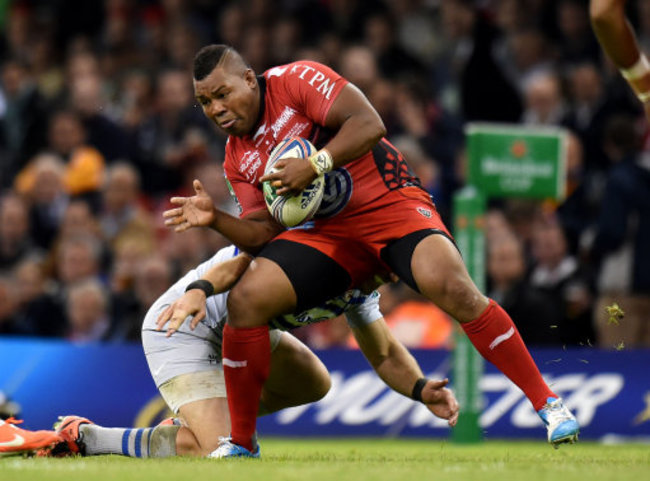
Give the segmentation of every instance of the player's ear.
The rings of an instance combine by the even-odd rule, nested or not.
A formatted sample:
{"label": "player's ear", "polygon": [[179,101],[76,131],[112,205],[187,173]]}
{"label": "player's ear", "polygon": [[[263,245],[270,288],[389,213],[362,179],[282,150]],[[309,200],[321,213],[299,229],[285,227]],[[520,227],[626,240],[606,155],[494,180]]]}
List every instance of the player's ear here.
{"label": "player's ear", "polygon": [[258,84],[257,82],[257,78],[253,70],[249,68],[245,71],[244,75],[244,79],[247,85],[252,89],[256,89]]}

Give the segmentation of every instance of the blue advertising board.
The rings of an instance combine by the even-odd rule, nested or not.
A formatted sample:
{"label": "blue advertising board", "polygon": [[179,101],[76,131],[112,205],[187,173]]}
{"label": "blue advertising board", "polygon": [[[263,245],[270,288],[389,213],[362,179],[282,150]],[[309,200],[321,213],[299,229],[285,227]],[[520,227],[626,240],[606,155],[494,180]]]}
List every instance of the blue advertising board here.
{"label": "blue advertising board", "polygon": [[[169,414],[152,381],[141,346],[109,344],[74,345],[64,342],[0,338],[0,389],[21,405],[26,427],[33,429],[49,428],[59,414],[82,414],[101,425],[128,427],[154,425]],[[389,390],[370,368],[360,352],[352,350],[333,350],[316,352],[331,372],[333,389],[318,403],[286,410],[260,419],[259,430],[262,435],[295,436],[396,436],[445,437],[450,433],[445,422],[434,417],[423,406]],[[571,350],[533,350],[532,354],[551,387],[564,398],[582,426],[581,438],[596,439],[619,437],[650,440],[650,350],[601,351],[593,348]],[[486,438],[543,438],[545,433],[538,418],[522,392],[488,363],[479,386],[483,395],[483,406],[480,422]],[[443,379],[449,375],[451,358],[448,351],[417,350],[413,353],[427,375]]]}

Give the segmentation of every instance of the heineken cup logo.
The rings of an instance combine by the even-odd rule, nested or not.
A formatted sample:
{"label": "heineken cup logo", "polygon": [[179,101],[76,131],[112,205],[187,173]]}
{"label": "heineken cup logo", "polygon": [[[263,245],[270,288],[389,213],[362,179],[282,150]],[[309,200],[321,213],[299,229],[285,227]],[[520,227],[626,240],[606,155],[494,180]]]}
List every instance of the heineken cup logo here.
{"label": "heineken cup logo", "polygon": [[522,140],[516,140],[511,146],[510,150],[512,155],[516,158],[521,158],[525,156],[528,152],[528,148],[526,142]]}

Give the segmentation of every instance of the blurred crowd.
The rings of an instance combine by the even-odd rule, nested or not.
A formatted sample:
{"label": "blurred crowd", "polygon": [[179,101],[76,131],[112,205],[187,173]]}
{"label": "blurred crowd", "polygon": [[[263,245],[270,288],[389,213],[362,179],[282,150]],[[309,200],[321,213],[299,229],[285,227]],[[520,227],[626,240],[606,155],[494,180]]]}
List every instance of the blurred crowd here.
{"label": "blurred crowd", "polygon": [[[238,49],[258,74],[271,66],[307,58],[328,64],[359,87],[382,115],[390,139],[404,154],[450,226],[452,194],[465,183],[464,125],[473,120],[564,127],[570,130],[567,194],[565,201],[491,200],[486,220],[488,293],[509,311],[527,343],[536,346],[600,345],[611,349],[650,345],[650,159],[645,152],[646,128],[641,109],[626,83],[604,58],[589,25],[587,0],[252,0],[225,2],[206,0],[0,0],[0,332],[4,334],[57,337],[78,341],[139,340],[140,325],[147,308],[175,279],[228,243],[218,234],[199,229],[176,235],[163,226],[161,216],[171,196],[191,194],[191,180],[198,177],[221,208],[235,212],[222,175],[224,136],[208,123],[192,96],[191,66],[194,54],[205,43],[227,43]],[[454,326],[447,316],[399,282],[382,287],[382,308],[393,331],[409,347],[450,347]],[[297,334],[312,347],[352,346],[344,319],[303,329]],[[644,46],[650,49],[650,0],[632,2],[630,13]],[[622,319],[610,316],[605,308],[616,303],[626,312]]]}

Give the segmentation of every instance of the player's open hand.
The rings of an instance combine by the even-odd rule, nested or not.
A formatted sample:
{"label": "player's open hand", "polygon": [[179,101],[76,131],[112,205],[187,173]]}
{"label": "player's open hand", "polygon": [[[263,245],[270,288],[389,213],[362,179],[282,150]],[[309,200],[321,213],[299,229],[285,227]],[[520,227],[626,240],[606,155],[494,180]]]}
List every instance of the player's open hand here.
{"label": "player's open hand", "polygon": [[206,294],[200,289],[191,289],[183,294],[183,295],[161,313],[158,318],[156,324],[158,332],[163,330],[164,326],[168,323],[166,336],[169,337],[174,334],[188,317],[191,317],[190,323],[190,327],[193,331],[200,321],[206,317]]}
{"label": "player's open hand", "polygon": [[276,189],[277,195],[297,195],[303,190],[317,177],[316,173],[308,160],[297,158],[285,158],[277,161],[274,166],[278,171],[273,173],[267,174],[260,178],[260,182],[264,182],[269,181]]}
{"label": "player's open hand", "polygon": [[169,202],[180,207],[178,207],[167,210],[163,214],[166,226],[175,226],[174,230],[180,233],[192,227],[209,226],[215,220],[216,212],[212,198],[207,193],[199,180],[193,180],[193,187],[195,191],[195,195],[191,197],[172,197]]}
{"label": "player's open hand", "polygon": [[446,387],[449,382],[448,378],[441,381],[429,380],[421,392],[422,401],[431,412],[439,418],[446,419],[451,427],[455,426],[457,422],[459,413],[459,405],[452,391]]}

